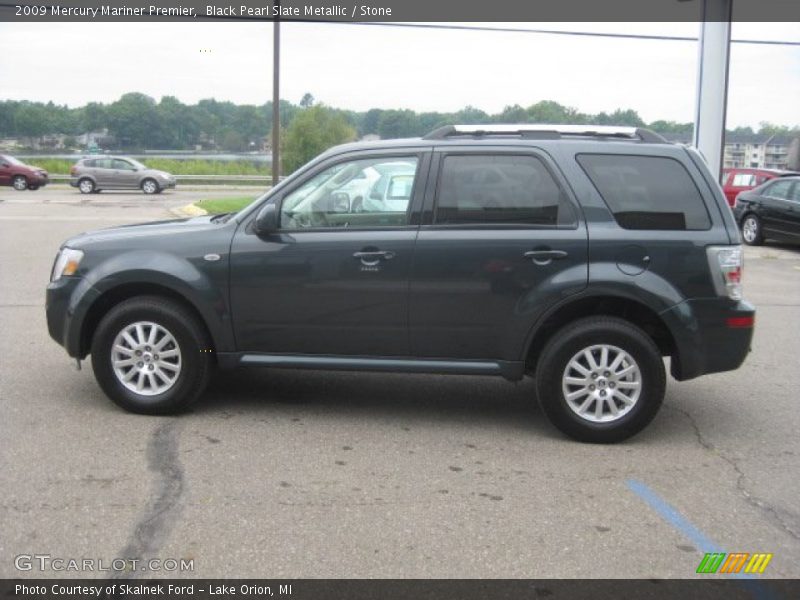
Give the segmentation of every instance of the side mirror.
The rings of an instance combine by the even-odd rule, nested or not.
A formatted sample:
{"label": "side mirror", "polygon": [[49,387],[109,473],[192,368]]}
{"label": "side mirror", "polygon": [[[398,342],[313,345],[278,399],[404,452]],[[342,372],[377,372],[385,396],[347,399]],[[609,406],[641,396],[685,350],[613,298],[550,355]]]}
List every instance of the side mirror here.
{"label": "side mirror", "polygon": [[5,167],[10,167],[10,164],[5,162],[3,162],[0,166]]}
{"label": "side mirror", "polygon": [[279,219],[278,210],[275,202],[268,202],[259,212],[255,221],[255,231],[259,234],[269,234],[276,233],[279,228]]}

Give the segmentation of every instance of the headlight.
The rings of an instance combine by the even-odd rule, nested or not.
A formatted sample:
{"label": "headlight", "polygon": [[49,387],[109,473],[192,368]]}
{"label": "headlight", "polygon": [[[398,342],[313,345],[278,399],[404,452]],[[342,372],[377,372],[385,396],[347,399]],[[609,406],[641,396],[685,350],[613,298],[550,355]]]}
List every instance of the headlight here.
{"label": "headlight", "polygon": [[56,281],[62,277],[72,275],[76,272],[84,254],[81,250],[73,249],[64,247],[60,252],[56,259],[51,276],[51,282]]}

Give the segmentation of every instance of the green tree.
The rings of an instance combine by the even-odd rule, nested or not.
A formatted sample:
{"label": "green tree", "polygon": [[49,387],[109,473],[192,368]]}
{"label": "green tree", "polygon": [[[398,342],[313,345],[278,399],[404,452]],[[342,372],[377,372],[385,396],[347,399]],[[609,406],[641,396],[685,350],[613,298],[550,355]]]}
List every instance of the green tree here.
{"label": "green tree", "polygon": [[160,128],[159,117],[154,99],[141,93],[127,93],[109,107],[109,131],[115,138],[118,145],[125,147],[135,147],[139,148],[156,147]]}
{"label": "green tree", "polygon": [[286,130],[282,140],[283,164],[283,172],[289,174],[325,150],[335,145],[354,140],[356,136],[356,130],[348,124],[345,118],[336,111],[323,105],[318,104],[297,113]]}
{"label": "green tree", "polygon": [[367,111],[364,115],[362,126],[362,135],[371,134],[378,134],[378,124],[381,116],[384,111],[382,109],[374,108]]}
{"label": "green tree", "polygon": [[377,132],[381,138],[386,139],[400,138],[420,135],[418,118],[416,113],[410,110],[387,110],[382,113],[378,121]]}
{"label": "green tree", "polygon": [[528,114],[525,109],[518,105],[514,105],[512,106],[506,106],[500,114],[495,116],[494,121],[502,123],[524,123],[529,121]]}
{"label": "green tree", "polygon": [[311,107],[314,103],[314,99],[313,95],[307,92],[303,96],[300,102],[300,107],[307,108]]}

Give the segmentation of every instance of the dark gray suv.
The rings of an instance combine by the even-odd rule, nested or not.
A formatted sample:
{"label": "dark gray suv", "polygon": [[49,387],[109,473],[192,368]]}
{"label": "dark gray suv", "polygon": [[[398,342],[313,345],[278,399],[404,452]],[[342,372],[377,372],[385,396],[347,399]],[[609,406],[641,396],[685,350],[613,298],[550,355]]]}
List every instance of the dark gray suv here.
{"label": "dark gray suv", "polygon": [[665,356],[675,380],[739,368],[750,349],[755,309],[741,298],[742,253],[738,230],[718,184],[696,150],[668,143],[650,131],[632,128],[488,125],[444,127],[423,138],[351,144],[330,149],[238,213],[144,224],[90,232],[66,241],[56,259],[46,295],[49,334],[77,360],[91,354],[95,376],[106,394],[123,408],[142,413],[165,413],[183,410],[202,393],[214,365],[494,375],[514,381],[533,375],[543,411],[561,431],[581,441],[616,442],[641,431],[656,415],[665,394]]}

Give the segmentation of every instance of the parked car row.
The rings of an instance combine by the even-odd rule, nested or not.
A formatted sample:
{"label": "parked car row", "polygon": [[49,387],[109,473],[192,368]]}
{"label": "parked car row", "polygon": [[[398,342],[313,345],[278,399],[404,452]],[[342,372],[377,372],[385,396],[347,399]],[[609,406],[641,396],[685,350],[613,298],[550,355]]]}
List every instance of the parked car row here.
{"label": "parked car row", "polygon": [[773,169],[749,168],[725,168],[722,173],[721,183],[727,201],[730,206],[734,208],[736,197],[743,192],[748,191],[773,179],[787,176],[800,175],[800,173],[793,171]]}
{"label": "parked car row", "polygon": [[743,241],[749,245],[761,245],[767,238],[787,242],[800,242],[800,175],[770,179],[756,188],[737,194],[733,210],[735,218],[741,229]]}
{"label": "parked car row", "polygon": [[[168,188],[173,188],[177,185],[175,176],[163,171],[149,168],[137,160],[128,157],[127,156],[92,156],[81,159],[70,169],[70,185],[77,188],[82,194],[98,193],[105,189],[140,189],[146,194],[157,194]],[[44,169],[29,165],[18,159],[8,155],[0,155],[0,185],[10,186],[19,191],[29,190],[34,191],[50,183],[48,172]]]}

